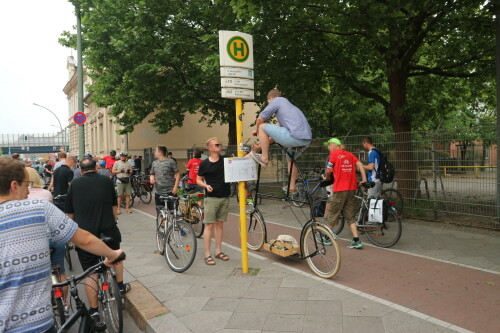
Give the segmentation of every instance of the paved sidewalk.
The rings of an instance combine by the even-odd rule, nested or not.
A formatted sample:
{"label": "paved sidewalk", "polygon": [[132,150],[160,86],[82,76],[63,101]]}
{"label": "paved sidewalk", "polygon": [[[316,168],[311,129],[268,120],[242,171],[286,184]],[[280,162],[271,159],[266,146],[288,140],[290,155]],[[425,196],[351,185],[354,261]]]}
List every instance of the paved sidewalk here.
{"label": "paved sidewalk", "polygon": [[[232,259],[228,262],[217,261],[215,268],[205,265],[203,261],[203,245],[199,242],[198,255],[192,267],[183,274],[174,273],[168,267],[163,257],[154,253],[154,221],[151,216],[136,211],[130,215],[121,215],[119,223],[123,238],[123,247],[128,256],[125,266],[130,275],[130,279],[139,281],[169,309],[170,313],[148,320],[147,331],[152,332],[308,332],[320,331],[335,332],[448,332],[465,330],[411,309],[338,283],[334,280],[323,280],[284,261],[276,261],[274,257],[267,259],[260,255],[250,255],[250,267],[257,269],[254,275],[243,276],[240,272],[240,252],[227,246],[223,249]],[[226,238],[233,244],[234,230],[227,228]],[[500,301],[483,311],[498,312]],[[139,209],[152,212],[152,207],[144,206]],[[364,276],[366,284],[370,284],[371,276]],[[492,292],[498,292],[498,286],[492,286]],[[345,263],[350,264],[343,259],[342,272]],[[494,332],[485,328],[484,332]]]}

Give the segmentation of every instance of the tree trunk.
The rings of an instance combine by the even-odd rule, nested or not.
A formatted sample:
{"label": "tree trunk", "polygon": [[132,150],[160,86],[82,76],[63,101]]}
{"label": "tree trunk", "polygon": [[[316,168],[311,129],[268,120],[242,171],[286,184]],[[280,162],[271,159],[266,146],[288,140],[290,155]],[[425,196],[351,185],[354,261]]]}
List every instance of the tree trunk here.
{"label": "tree trunk", "polygon": [[412,138],[412,117],[404,110],[406,106],[406,88],[407,80],[406,71],[400,68],[394,71],[395,66],[389,66],[393,69],[388,74],[388,79],[390,95],[390,101],[387,110],[387,114],[390,120],[394,132],[395,152],[395,159],[392,161],[396,169],[397,188],[405,198],[412,198],[415,191],[418,185],[416,158],[415,160]]}
{"label": "tree trunk", "polygon": [[229,110],[228,123],[229,130],[228,131],[228,144],[231,145],[236,145],[237,143],[236,137],[237,133],[236,122],[236,118],[234,110]]}

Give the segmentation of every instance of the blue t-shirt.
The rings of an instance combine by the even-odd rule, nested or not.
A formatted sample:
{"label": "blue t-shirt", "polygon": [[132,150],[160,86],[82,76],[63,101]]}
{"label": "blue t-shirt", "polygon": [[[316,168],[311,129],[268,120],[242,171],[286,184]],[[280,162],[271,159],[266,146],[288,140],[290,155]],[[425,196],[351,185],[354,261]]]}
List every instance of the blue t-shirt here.
{"label": "blue t-shirt", "polygon": [[367,174],[367,178],[368,182],[380,182],[380,180],[376,177],[377,171],[380,161],[380,156],[378,152],[374,149],[373,148],[369,151],[368,158],[368,164],[373,163],[374,163],[374,170],[369,170]]}
{"label": "blue t-shirt", "polygon": [[312,134],[311,129],[302,111],[292,104],[286,98],[280,97],[275,97],[268,105],[258,116],[262,117],[265,121],[275,115],[281,127],[284,127],[288,129],[292,137],[299,139],[303,139],[308,140],[312,139]]}
{"label": "blue t-shirt", "polygon": [[63,212],[47,201],[39,199],[26,199],[28,200],[8,201],[0,204],[0,332],[4,333],[25,332],[43,332],[53,327],[53,317],[51,301],[51,282],[50,277],[51,271],[49,239],[57,243],[65,243],[74,235],[77,229],[77,224],[66,216]]}

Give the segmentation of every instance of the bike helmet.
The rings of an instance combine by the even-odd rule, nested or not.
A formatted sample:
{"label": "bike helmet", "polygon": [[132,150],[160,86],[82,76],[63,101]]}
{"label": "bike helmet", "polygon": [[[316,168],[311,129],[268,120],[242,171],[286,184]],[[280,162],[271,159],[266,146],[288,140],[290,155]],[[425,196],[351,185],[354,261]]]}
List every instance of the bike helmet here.
{"label": "bike helmet", "polygon": [[93,156],[89,153],[87,153],[83,155],[83,158],[91,158],[92,160]]}
{"label": "bike helmet", "polygon": [[101,166],[99,167],[105,167],[106,166],[106,162],[105,161],[101,161],[99,165]]}
{"label": "bike helmet", "polygon": [[121,153],[120,151],[120,156],[128,156],[128,153],[124,151],[122,151]]}
{"label": "bike helmet", "polygon": [[116,156],[116,151],[115,150],[111,150],[110,153],[111,156]]}

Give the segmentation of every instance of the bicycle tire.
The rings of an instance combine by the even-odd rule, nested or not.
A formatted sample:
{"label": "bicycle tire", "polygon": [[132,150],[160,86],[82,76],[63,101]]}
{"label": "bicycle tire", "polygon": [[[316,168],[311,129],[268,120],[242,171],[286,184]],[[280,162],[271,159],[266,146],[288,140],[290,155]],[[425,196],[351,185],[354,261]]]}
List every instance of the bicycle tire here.
{"label": "bicycle tire", "polygon": [[[392,246],[396,244],[399,240],[401,236],[402,232],[402,227],[401,220],[396,212],[390,207],[389,207],[386,221],[384,222],[364,227],[365,234],[370,241],[375,245],[379,247],[387,248]],[[364,215],[366,215],[367,213],[366,209]],[[361,220],[364,221],[365,219]]]}
{"label": "bicycle tire", "polygon": [[[135,194],[133,191],[131,196],[130,194],[130,200],[129,209],[133,207],[134,202]],[[121,203],[121,208],[126,208],[126,200],[123,196],[122,198]]]}
{"label": "bicycle tire", "polygon": [[180,220],[174,225],[169,226],[164,241],[165,255],[165,259],[169,267],[176,272],[184,272],[191,266],[196,256],[197,244],[197,240],[191,224],[183,220]]}
{"label": "bicycle tire", "polygon": [[192,203],[191,208],[189,213],[192,220],[191,223],[192,226],[195,234],[197,238],[200,238],[203,234],[205,226],[203,222],[204,214],[202,208],[196,203]]}
{"label": "bicycle tire", "polygon": [[65,247],[65,258],[68,265],[68,268],[71,272],[73,267],[72,264],[71,252],[71,248],[66,242]]}
{"label": "bicycle tire", "polygon": [[[325,225],[316,222],[312,222],[308,227],[306,224],[306,230],[301,241],[301,245],[304,257],[312,271],[317,275],[323,278],[329,279],[337,274],[340,268],[341,260],[340,248],[330,228]],[[326,235],[331,240],[332,244],[330,245],[326,245],[322,242],[318,242],[315,238],[321,234],[319,233]],[[312,256],[316,251],[320,251],[318,253]]]}
{"label": "bicycle tire", "polygon": [[[328,202],[328,198],[321,198],[316,200],[313,204],[313,217],[319,221],[320,223],[327,224],[325,218],[325,213],[326,205]],[[339,217],[339,221],[338,225],[334,226],[335,227],[329,226],[335,235],[339,235],[342,231],[344,227],[345,223],[345,219],[341,214]]]}
{"label": "bicycle tire", "polygon": [[123,333],[123,304],[121,292],[115,275],[111,273],[110,269],[106,269],[104,273],[104,281],[107,282],[107,288],[101,288],[104,293],[104,297],[99,300],[101,312],[105,321],[108,332],[113,333]]}
{"label": "bicycle tire", "polygon": [[[264,220],[262,214],[258,210],[254,210],[249,215],[248,213],[246,219],[247,241],[247,248],[251,250],[256,251],[260,250],[264,244],[266,237],[266,228]],[[240,231],[240,225],[238,222],[239,229]]]}
{"label": "bicycle tire", "polygon": [[152,193],[148,191],[145,185],[143,184],[141,185],[140,185],[138,190],[139,190],[140,195],[139,197],[141,201],[145,204],[149,204],[151,202],[152,198]]}
{"label": "bicycle tire", "polygon": [[400,217],[403,213],[404,205],[404,201],[403,197],[400,192],[394,189],[390,188],[386,189],[384,189],[381,193],[381,197],[382,199],[386,199],[389,205],[390,206],[395,208],[397,212]]}
{"label": "bicycle tire", "polygon": [[166,229],[167,221],[166,222],[167,217],[164,217],[160,211],[157,215],[156,224],[156,229],[155,234],[157,247],[159,254],[164,255],[164,242]]}
{"label": "bicycle tire", "polygon": [[237,192],[237,187],[238,189],[237,183],[231,183],[230,186],[230,196],[233,197]]}
{"label": "bicycle tire", "polygon": [[53,302],[55,302],[55,304],[53,307],[54,320],[54,324],[58,330],[66,321],[66,316],[64,310],[64,304],[62,298],[57,298],[53,296]]}

